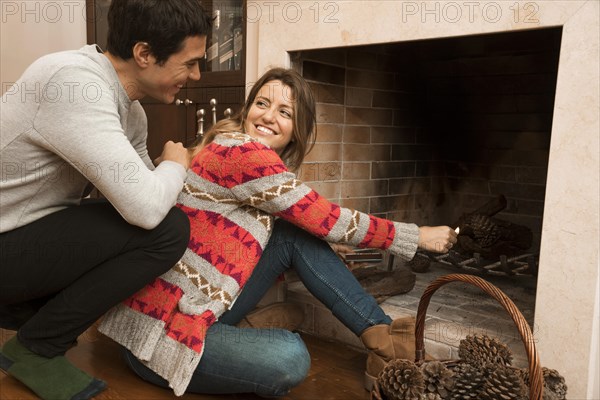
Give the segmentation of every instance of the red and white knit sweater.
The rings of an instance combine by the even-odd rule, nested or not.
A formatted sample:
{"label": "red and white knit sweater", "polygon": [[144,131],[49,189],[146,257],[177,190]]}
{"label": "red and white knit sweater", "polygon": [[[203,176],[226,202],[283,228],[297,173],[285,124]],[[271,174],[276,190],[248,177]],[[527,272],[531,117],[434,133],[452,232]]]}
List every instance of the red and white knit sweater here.
{"label": "red and white knit sweater", "polygon": [[386,249],[409,260],[417,250],[418,229],[416,225],[391,222],[333,204],[302,183],[289,171],[275,152],[246,134],[232,133],[218,135],[213,142],[196,155],[189,170],[183,190],[178,199],[178,205],[189,217],[191,229],[189,244],[182,258],[171,270],[106,314],[100,327],[100,331],[126,347],[149,367],[167,380],[177,396],[183,394],[201,358],[207,329],[233,304],[259,260],[272,231],[274,217],[283,218],[329,242],[344,243],[361,247]]}

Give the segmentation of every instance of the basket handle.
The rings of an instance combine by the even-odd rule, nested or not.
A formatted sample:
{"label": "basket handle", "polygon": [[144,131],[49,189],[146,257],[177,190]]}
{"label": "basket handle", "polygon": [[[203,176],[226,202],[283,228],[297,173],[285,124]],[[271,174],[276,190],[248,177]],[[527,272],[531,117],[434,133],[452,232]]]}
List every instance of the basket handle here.
{"label": "basket handle", "polygon": [[528,356],[530,380],[529,400],[542,400],[543,382],[543,376],[540,364],[539,355],[536,349],[533,335],[527,322],[512,300],[505,295],[500,289],[483,279],[476,276],[463,274],[449,274],[438,278],[429,284],[421,297],[417,311],[415,332],[416,346],[416,361],[422,361],[425,355],[424,344],[424,331],[426,312],[432,296],[434,292],[442,286],[448,283],[458,281],[471,284],[478,287],[498,301],[511,316],[518,329],[525,347]]}

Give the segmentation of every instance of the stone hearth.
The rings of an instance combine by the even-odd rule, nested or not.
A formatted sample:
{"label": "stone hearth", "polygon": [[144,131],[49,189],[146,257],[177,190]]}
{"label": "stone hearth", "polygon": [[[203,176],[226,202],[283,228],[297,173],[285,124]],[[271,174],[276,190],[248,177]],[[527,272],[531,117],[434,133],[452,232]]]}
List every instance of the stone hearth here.
{"label": "stone hearth", "polygon": [[[520,335],[511,318],[498,302],[477,287],[460,282],[454,282],[441,287],[433,296],[427,311],[425,330],[425,346],[427,352],[438,359],[458,359],[458,344],[466,335],[478,333],[497,338],[510,347],[514,355],[514,366],[527,367],[527,357]],[[338,321],[326,307],[312,296],[300,281],[288,283],[287,300],[301,305],[305,311],[305,320],[299,330],[318,336],[335,339],[365,351],[360,340]],[[390,317],[395,318],[410,315],[415,316],[420,298],[428,284],[440,276],[464,272],[453,267],[439,263],[433,263],[428,271],[423,273],[418,273],[414,289],[407,293],[389,298],[380,305]],[[517,277],[486,277],[488,281],[493,283],[513,301],[528,322],[533,326],[535,299],[535,278],[526,276]],[[401,262],[396,262],[395,268],[409,268]]]}

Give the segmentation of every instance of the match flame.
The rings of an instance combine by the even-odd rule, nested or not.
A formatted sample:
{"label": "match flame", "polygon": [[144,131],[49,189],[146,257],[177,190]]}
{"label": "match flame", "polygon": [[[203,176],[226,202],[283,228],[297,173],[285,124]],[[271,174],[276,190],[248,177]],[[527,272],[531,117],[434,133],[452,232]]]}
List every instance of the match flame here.
{"label": "match flame", "polygon": [[460,231],[460,227],[457,227],[455,230],[455,231],[458,235]]}

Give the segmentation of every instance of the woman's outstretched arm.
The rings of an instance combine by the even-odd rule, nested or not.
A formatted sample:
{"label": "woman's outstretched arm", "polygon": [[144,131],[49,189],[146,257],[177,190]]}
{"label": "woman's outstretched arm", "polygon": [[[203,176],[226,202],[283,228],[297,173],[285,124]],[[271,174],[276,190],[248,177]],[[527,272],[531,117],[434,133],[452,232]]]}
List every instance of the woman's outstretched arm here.
{"label": "woman's outstretched arm", "polygon": [[414,224],[391,221],[340,206],[327,200],[297,178],[295,174],[289,171],[283,162],[273,150],[255,141],[249,140],[231,145],[230,141],[235,140],[235,133],[231,136],[223,135],[210,146],[215,146],[211,152],[214,156],[210,161],[204,163],[205,172],[214,180],[215,174],[220,176],[220,184],[229,188],[238,200],[250,206],[287,220],[315,235],[333,243],[344,243],[359,247],[385,249],[408,260],[413,257],[418,246],[434,251],[445,252],[452,240],[456,241],[455,233],[450,227],[418,227]]}

